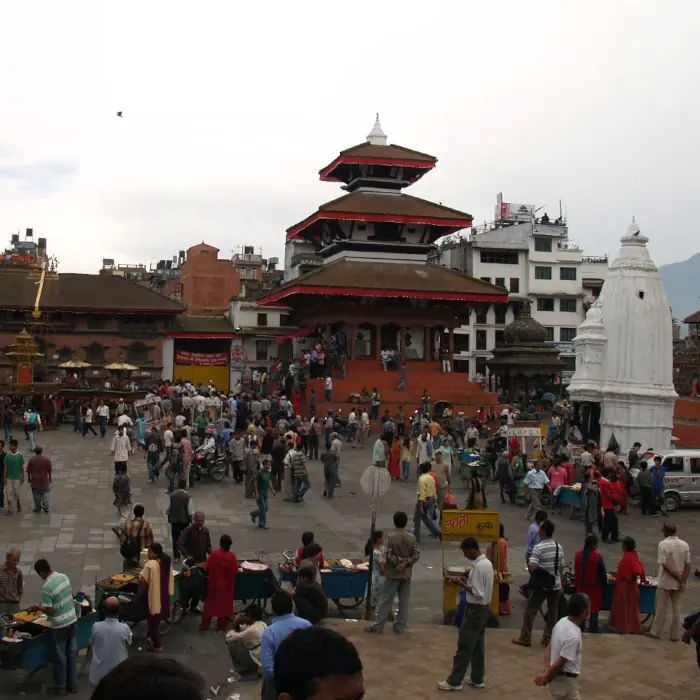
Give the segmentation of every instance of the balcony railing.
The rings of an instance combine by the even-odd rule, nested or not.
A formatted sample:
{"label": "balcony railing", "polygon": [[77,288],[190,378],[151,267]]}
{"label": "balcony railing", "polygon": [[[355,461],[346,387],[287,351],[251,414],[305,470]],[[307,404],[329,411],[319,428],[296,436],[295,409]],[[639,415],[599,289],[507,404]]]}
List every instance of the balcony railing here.
{"label": "balcony railing", "polygon": [[583,263],[598,264],[608,264],[608,256],[606,255],[604,256],[585,256],[581,259]]}

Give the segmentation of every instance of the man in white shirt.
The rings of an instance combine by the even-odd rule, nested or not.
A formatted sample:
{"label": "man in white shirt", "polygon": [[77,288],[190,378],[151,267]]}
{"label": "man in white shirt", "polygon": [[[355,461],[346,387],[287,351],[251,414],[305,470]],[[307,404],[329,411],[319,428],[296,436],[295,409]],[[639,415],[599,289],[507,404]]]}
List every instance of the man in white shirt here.
{"label": "man in white shirt", "polygon": [[325,398],[328,403],[332,400],[332,390],[333,386],[332,377],[328,376],[325,380]]}
{"label": "man in white shirt", "polygon": [[675,523],[666,520],[662,528],[664,538],[658,546],[659,579],[658,577],[656,611],[652,628],[648,635],[657,639],[661,637],[665,621],[669,600],[672,608],[670,638],[673,642],[680,640],[681,634],[680,612],[682,595],[691,570],[689,544],[677,537]]}
{"label": "man in white shirt", "polygon": [[370,425],[368,412],[363,408],[359,421],[358,428],[358,443],[361,447],[364,446],[365,440],[369,433],[369,425]]}
{"label": "man in white shirt", "polygon": [[113,457],[116,472],[121,465],[123,465],[126,471],[129,454],[133,451],[130,439],[126,434],[123,426],[119,426],[117,432],[113,438],[111,445],[111,453]]}
{"label": "man in white shirt", "polygon": [[[263,615],[262,610],[258,604],[254,603],[247,606],[243,613],[237,616],[234,622],[234,629],[226,633],[226,641],[229,653],[231,657],[235,673],[242,679],[257,677],[261,672],[261,649],[262,637],[268,626],[262,621]],[[238,632],[243,625],[243,630]]]}
{"label": "man in white shirt", "polygon": [[133,422],[129,415],[125,414],[118,415],[117,424],[118,427],[123,427],[127,429],[133,426]]}
{"label": "man in white shirt", "polygon": [[102,399],[98,405],[96,413],[98,418],[101,437],[104,438],[106,434],[107,430],[107,425],[109,421],[109,408]]}
{"label": "man in white shirt", "polygon": [[552,697],[556,700],[579,700],[578,678],[581,672],[582,664],[582,639],[581,626],[589,614],[589,604],[588,597],[583,594],[572,594],[568,602],[568,615],[557,622],[553,629],[551,641],[549,648],[548,667],[546,671],[535,678],[535,684],[540,687],[548,685]]}
{"label": "man in white shirt", "polygon": [[466,673],[471,663],[471,676],[465,681],[474,688],[484,688],[485,660],[485,629],[490,616],[490,607],[494,582],[494,571],[492,562],[480,551],[478,541],[472,536],[462,541],[460,546],[465,557],[473,564],[466,581],[461,578],[460,582],[467,592],[467,605],[459,632],[457,648],[453,661],[452,671],[446,680],[438,682],[438,689],[445,691],[462,690]]}
{"label": "man in white shirt", "polygon": [[356,438],[357,433],[358,423],[357,415],[354,409],[348,414],[348,428],[349,432],[348,441],[353,443],[353,449],[355,446],[354,442]]}
{"label": "man in white shirt", "polygon": [[87,435],[88,429],[93,435],[97,436],[97,433],[94,428],[93,421],[93,410],[90,405],[86,405],[86,409],[84,417],[82,435],[84,439]]}
{"label": "man in white shirt", "polygon": [[473,448],[477,446],[479,436],[479,432],[477,428],[472,424],[466,429],[467,447],[469,448]]}
{"label": "man in white shirt", "polygon": [[530,499],[530,504],[525,516],[527,519],[531,519],[538,510],[542,509],[541,503],[541,499],[543,488],[549,483],[549,479],[542,469],[539,461],[536,461],[533,469],[527,472],[523,482],[528,491]]}

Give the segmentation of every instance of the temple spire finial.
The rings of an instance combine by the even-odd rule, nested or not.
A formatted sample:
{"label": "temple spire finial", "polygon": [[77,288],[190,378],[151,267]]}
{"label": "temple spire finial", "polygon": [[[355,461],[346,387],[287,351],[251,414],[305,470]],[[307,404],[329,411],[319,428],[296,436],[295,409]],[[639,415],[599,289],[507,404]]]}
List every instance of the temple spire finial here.
{"label": "temple spire finial", "polygon": [[640,233],[640,229],[636,221],[636,219],[633,215],[632,221],[627,230],[627,236],[638,236]]}
{"label": "temple spire finial", "polygon": [[379,114],[377,111],[375,122],[373,127],[370,133],[366,137],[368,142],[373,145],[387,145],[387,136],[384,132],[381,126],[379,119]]}

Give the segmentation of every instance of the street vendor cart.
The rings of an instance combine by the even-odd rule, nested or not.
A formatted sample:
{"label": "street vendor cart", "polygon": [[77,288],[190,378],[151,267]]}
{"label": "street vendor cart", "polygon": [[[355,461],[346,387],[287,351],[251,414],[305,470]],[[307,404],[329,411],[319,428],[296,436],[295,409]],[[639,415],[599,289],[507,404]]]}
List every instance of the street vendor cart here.
{"label": "street vendor cart", "polygon": [[[647,577],[647,583],[639,583],[639,604],[641,621],[642,625],[646,624],[653,616],[656,608],[656,599],[658,579],[654,577]],[[607,571],[607,580],[603,590],[603,598],[601,610],[609,612],[612,606],[615,589],[615,577],[616,571]],[[575,588],[570,582],[567,586],[565,581],[564,591],[567,596],[577,592]]]}
{"label": "street vendor cart", "polygon": [[[53,658],[52,650],[54,643],[50,633],[51,627],[46,615],[40,612],[32,612],[25,610],[12,615],[8,614],[0,615],[0,669],[5,670],[21,669],[31,674],[39,670],[51,662]],[[89,647],[93,625],[99,620],[99,614],[89,603],[85,607],[77,604],[78,616],[76,634],[76,642],[78,652]],[[84,660],[80,670],[82,671],[85,664]]]}
{"label": "street vendor cart", "polygon": [[[460,551],[461,561],[446,562],[446,552],[452,560],[452,555],[446,548],[447,543],[461,542],[468,537],[474,537],[480,543],[497,543],[499,538],[500,515],[497,511],[483,510],[443,510],[441,523],[442,541],[443,603],[443,622],[448,625],[453,623],[459,602],[459,597],[462,587],[457,579],[466,577],[471,567],[465,564],[465,559]],[[499,603],[499,584],[511,584],[510,575],[499,576],[498,571],[498,546],[493,546],[492,551],[494,571],[494,584],[490,607],[495,619],[498,619]]]}
{"label": "street vendor cart", "polygon": [[[139,570],[136,569],[113,575],[101,581],[96,581],[95,588],[95,608],[103,618],[103,603],[106,598],[114,596],[119,600],[121,608],[120,619],[131,627],[146,620],[146,606],[139,593]],[[181,601],[180,587],[182,579],[181,572],[174,571],[174,592],[171,598],[171,607],[169,619],[160,623],[160,632],[162,636],[169,631],[172,624],[180,622],[185,614]]]}
{"label": "street vendor cart", "polygon": [[[367,561],[362,559],[325,559],[324,567],[320,570],[323,588],[328,598],[334,602],[340,612],[355,609],[362,605],[365,599],[369,575],[369,566]],[[294,560],[294,553],[288,550],[284,553],[285,561],[279,564],[280,582],[285,582],[296,585],[297,570]]]}

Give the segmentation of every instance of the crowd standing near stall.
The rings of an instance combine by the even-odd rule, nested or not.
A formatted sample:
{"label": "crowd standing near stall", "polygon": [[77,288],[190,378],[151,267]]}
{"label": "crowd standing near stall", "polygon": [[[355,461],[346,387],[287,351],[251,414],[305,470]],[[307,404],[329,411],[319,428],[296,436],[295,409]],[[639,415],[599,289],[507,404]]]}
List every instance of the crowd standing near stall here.
{"label": "crowd standing near stall", "polygon": [[[630,488],[638,488],[644,516],[665,513],[664,470],[660,457],[644,458],[637,442],[622,463],[617,446],[577,445],[570,441],[571,415],[556,415],[531,451],[515,429],[519,409],[506,406],[499,415],[481,408],[472,420],[446,406],[436,413],[426,388],[420,407],[381,412],[381,398],[377,389],[363,391],[365,404],[345,418],[331,410],[318,416],[313,389],[305,412],[302,408],[308,362],[304,358],[284,372],[279,368],[251,375],[248,385],[225,395],[215,387],[162,381],[137,402],[78,406],[75,433],[85,440],[90,432],[106,440],[114,469],[112,500],[119,518],[114,528],[124,570],[105,579],[99,609],[105,621],[92,625],[92,684],[99,684],[127,655],[131,639],[118,619],[130,615],[115,594],[140,596],[149,647],[155,653],[165,650],[161,629],[182,614],[201,614],[200,632],[206,633],[215,617],[238,677],[263,680],[262,697],[276,698],[273,675],[274,661],[288,638],[328,617],[328,600],[361,599],[371,578],[367,633],[381,634],[389,620],[398,635],[409,625],[413,567],[420,558],[421,525],[437,540],[443,540],[446,511],[458,508],[453,486],[460,482],[466,491],[465,510],[489,513],[486,491],[489,478],[497,482],[502,507],[522,507],[528,525],[523,535],[529,581],[519,589],[527,601],[520,634],[512,640],[518,646],[531,646],[533,623],[546,602],[546,621],[541,643],[549,648],[549,670],[536,678],[537,685],[548,685],[554,697],[575,697],[576,679],[581,671],[581,629],[600,633],[599,611],[609,610],[607,624],[619,634],[640,633],[650,597],[657,616],[647,635],[660,639],[669,603],[672,609],[670,639],[691,639],[698,621],[681,630],[681,599],[691,571],[689,545],[677,537],[675,524],[666,519],[658,552],[659,578],[647,576],[631,536],[620,537],[620,521],[631,506]],[[311,532],[303,533],[302,546],[281,569],[281,580],[293,584],[292,592],[282,590],[266,564],[238,561],[231,536],[224,533],[214,551],[204,512],[195,509],[191,489],[228,479],[241,486],[241,497],[255,500],[250,519],[260,530],[275,526],[269,516],[270,496],[298,505],[310,488],[309,463],[319,461],[323,468],[323,497],[330,500],[340,487],[345,450],[366,444],[374,420],[380,423],[371,448],[371,463],[395,481],[416,479],[415,511],[394,513],[392,532],[373,531],[364,553],[368,561],[328,560]],[[493,615],[511,615],[508,543],[502,522],[485,551],[474,537],[463,538],[460,548],[469,565],[452,582],[462,589],[463,608],[452,671],[437,687],[445,691],[485,687],[486,626]],[[72,692],[76,686],[75,658],[79,625],[70,581],[39,559],[34,569],[45,580],[41,604],[26,609],[45,615],[51,630],[55,693]],[[25,476],[31,486],[36,515],[50,512],[51,462],[34,438],[42,423],[30,413],[24,419],[34,456],[26,462],[7,422],[0,455],[5,515],[20,511]],[[131,477],[143,468],[150,488],[166,487],[171,543],[157,543],[143,506],[133,502]],[[23,591],[19,549],[11,548],[0,571],[0,613],[19,613]],[[555,519],[569,506],[581,521],[582,548],[575,553],[573,570],[568,572],[564,549],[555,539]],[[264,577],[275,620],[268,627],[262,605],[250,602],[237,615],[234,608],[247,574]],[[614,570],[606,568],[601,544],[621,546],[621,557]],[[332,376],[325,381],[326,400],[332,400]]]}

